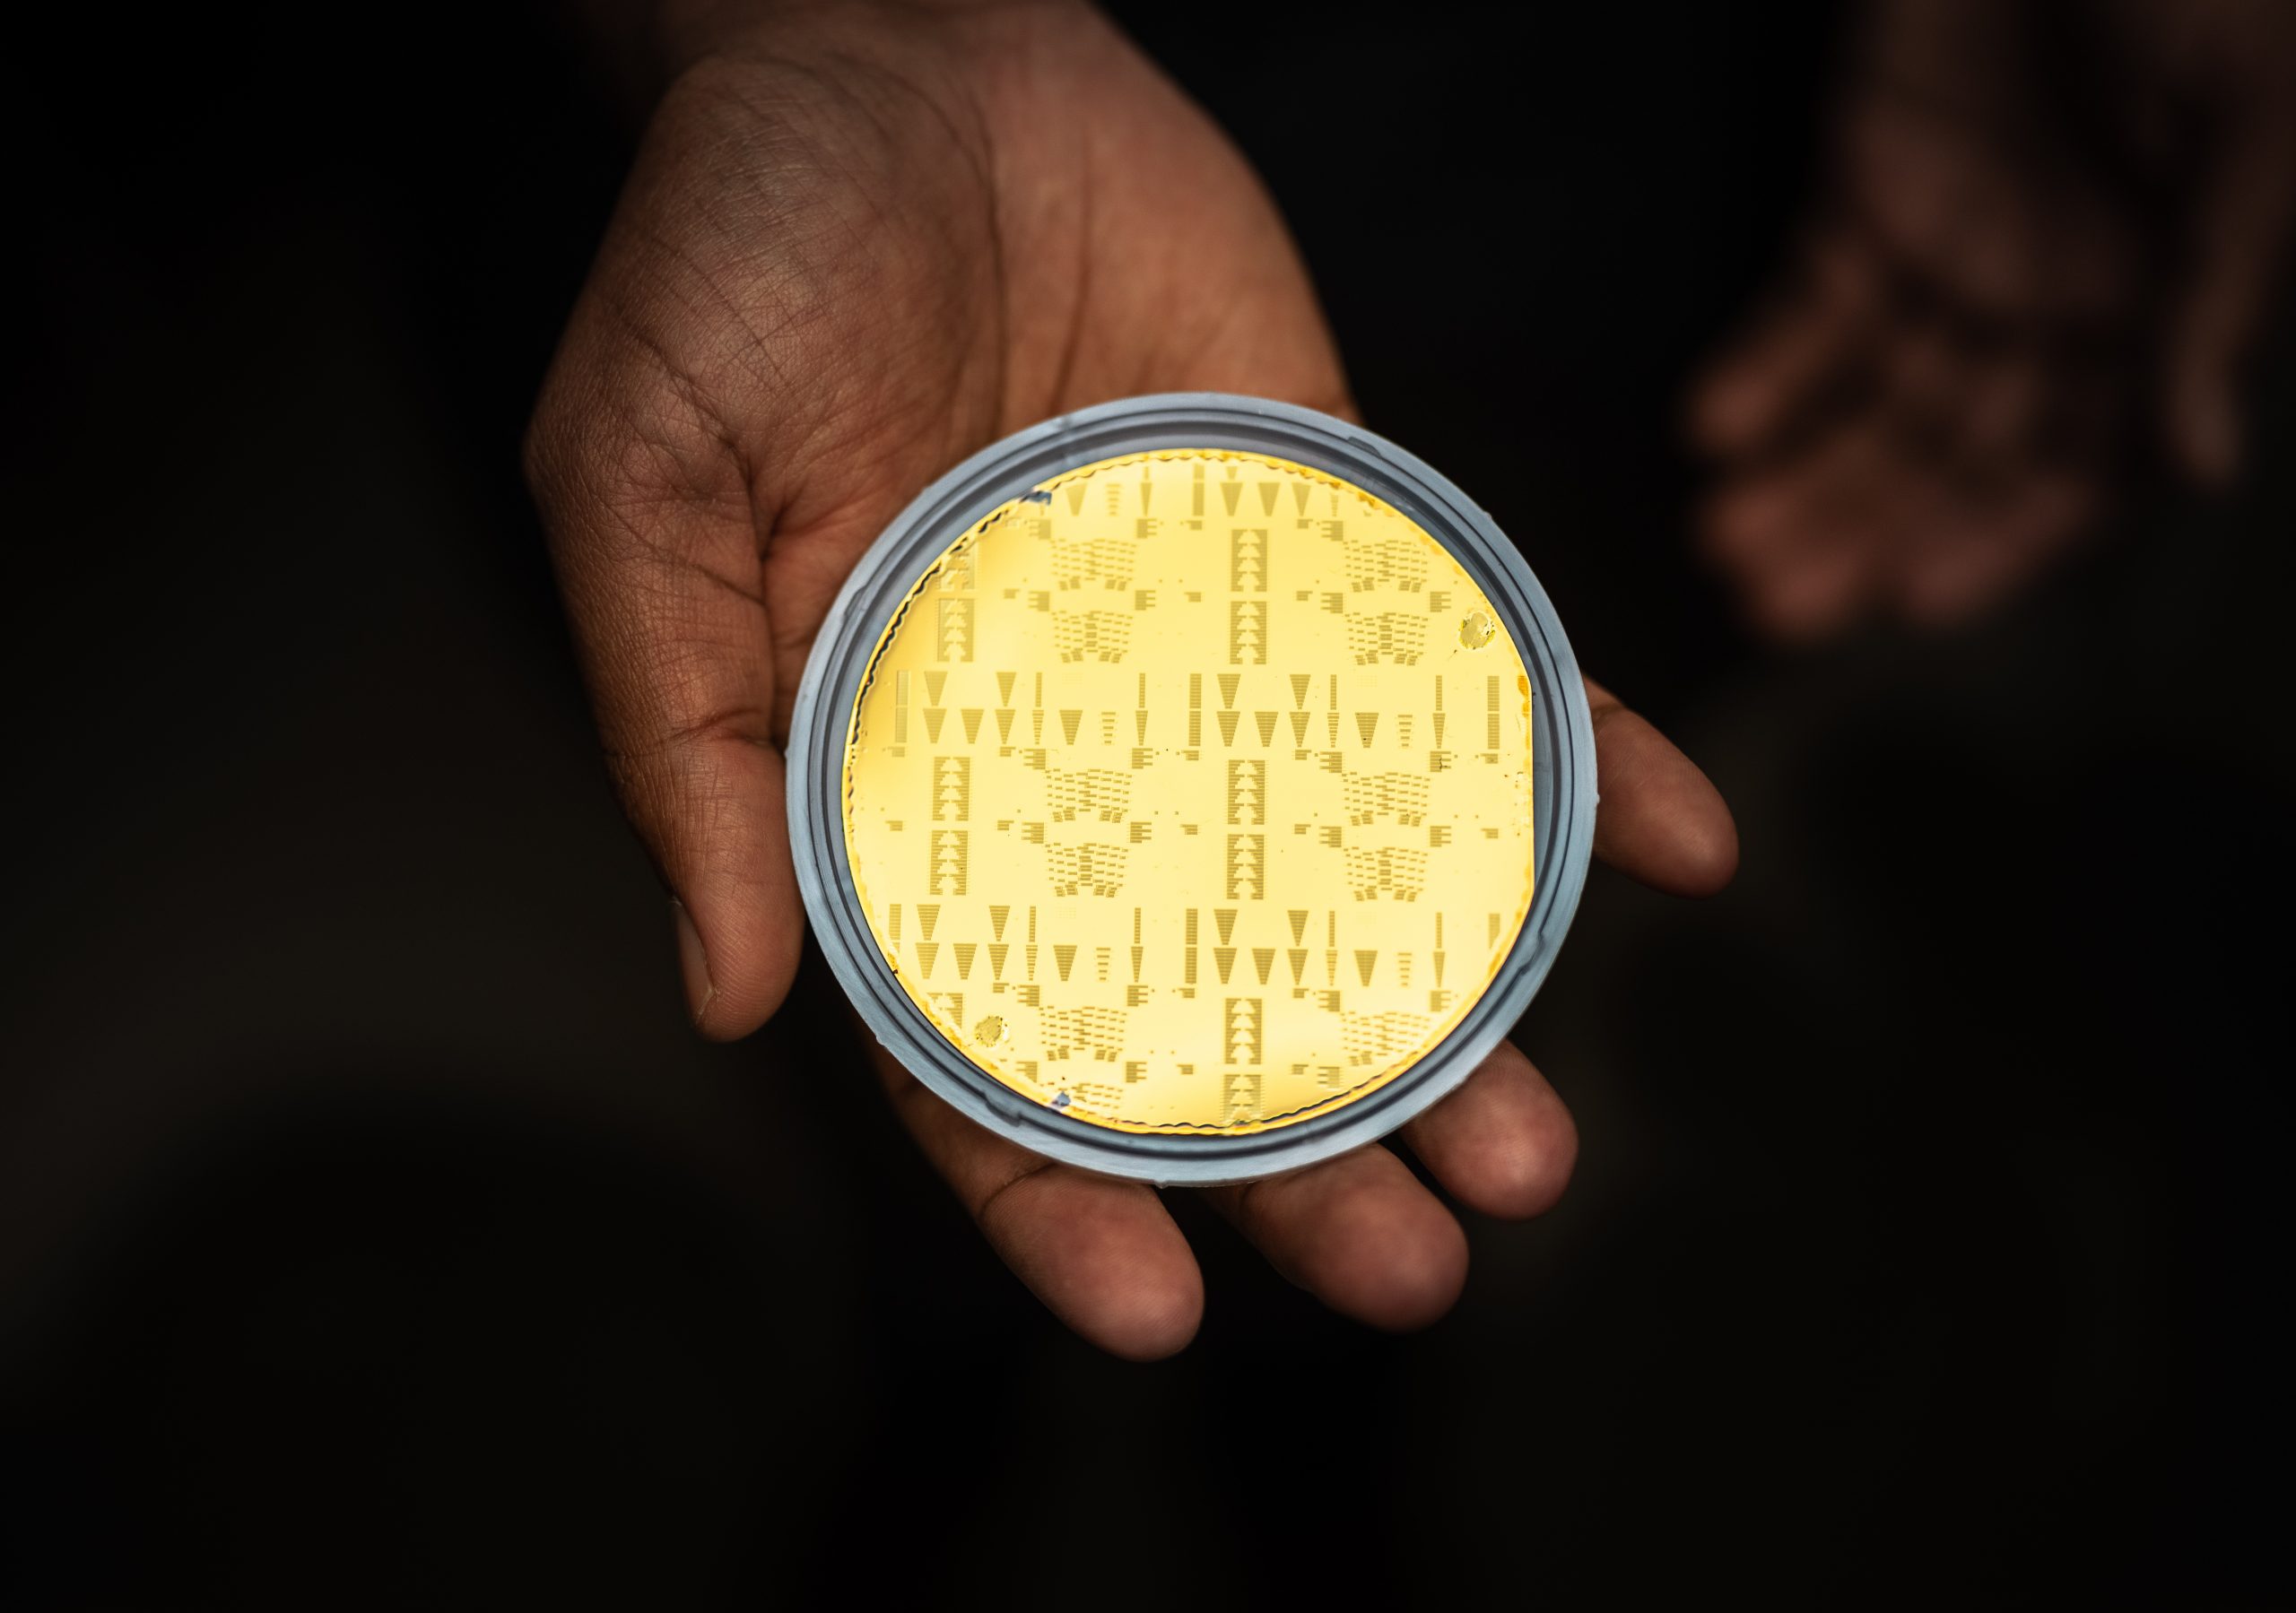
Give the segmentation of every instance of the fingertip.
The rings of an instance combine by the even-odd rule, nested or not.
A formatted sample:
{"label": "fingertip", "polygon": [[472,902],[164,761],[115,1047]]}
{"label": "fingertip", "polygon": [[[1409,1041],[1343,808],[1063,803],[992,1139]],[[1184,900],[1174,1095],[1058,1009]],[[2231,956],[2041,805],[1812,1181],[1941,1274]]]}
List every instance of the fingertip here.
{"label": "fingertip", "polygon": [[1855,603],[1832,592],[1811,589],[1791,577],[1766,578],[1749,587],[1743,604],[1747,625],[1759,636],[1783,648],[1805,648],[1822,644],[1848,629],[1857,617]]}
{"label": "fingertip", "polygon": [[1782,483],[1775,477],[1751,476],[1734,480],[1706,496],[1694,515],[1693,529],[1700,551],[1713,563],[1726,568],[1744,568],[1774,550],[1785,531]]}
{"label": "fingertip", "polygon": [[1463,1292],[1469,1262],[1469,1250],[1464,1229],[1453,1216],[1428,1195],[1428,1211],[1416,1218],[1421,1224],[1396,1245],[1396,1256],[1380,1264],[1367,1264],[1352,1290],[1335,1289],[1326,1301],[1335,1307],[1383,1331],[1400,1333],[1421,1331],[1439,1321],[1451,1310]]}
{"label": "fingertip", "polygon": [[1693,449],[1718,460],[1739,459],[1766,449],[1785,432],[1859,351],[1874,299],[1875,282],[1866,254],[1852,237],[1840,231],[1822,231],[1807,243],[1805,272],[1800,285],[1709,367],[1689,394],[1684,411],[1685,432]]}
{"label": "fingertip", "polygon": [[1701,771],[1688,762],[1706,799],[1702,806],[1687,815],[1678,829],[1672,883],[1665,887],[1671,894],[1694,898],[1712,897],[1726,889],[1735,878],[1740,858],[1740,844],[1734,816],[1722,796]]}
{"label": "fingertip", "polygon": [[704,1024],[716,995],[711,983],[706,948],[688,908],[674,895],[670,899],[678,958],[690,1021],[699,1029]]}
{"label": "fingertip", "polygon": [[1146,1363],[1165,1359],[1182,1352],[1192,1343],[1200,1328],[1204,1311],[1204,1293],[1200,1272],[1191,1259],[1161,1285],[1142,1287],[1091,1329],[1078,1327],[1081,1335],[1109,1353],[1129,1361]]}
{"label": "fingertip", "polygon": [[1151,1188],[1058,1166],[1033,1169],[994,1193],[977,1213],[985,1235],[1011,1269],[1059,1321],[1093,1346],[1129,1361],[1151,1362],[1177,1354],[1192,1341],[1200,1325],[1205,1300],[1200,1271],[1184,1237]]}
{"label": "fingertip", "polygon": [[1575,1169],[1578,1143],[1575,1123],[1565,1109],[1554,1128],[1534,1138],[1520,1138],[1485,1166],[1474,1195],[1460,1194],[1462,1201],[1478,1212],[1502,1220],[1527,1220],[1551,1211],[1564,1195]]}
{"label": "fingertip", "polygon": [[1684,403],[1683,423],[1684,437],[1692,451],[1711,458],[1726,458],[1744,450],[1752,433],[1749,423],[1755,412],[1744,376],[1744,362],[1733,355],[1718,362],[1693,385]]}
{"label": "fingertip", "polygon": [[1388,1149],[1375,1145],[1300,1172],[1214,1197],[1283,1274],[1343,1314],[1385,1331],[1405,1332],[1427,1327],[1449,1311],[1463,1289],[1469,1259],[1465,1235],[1457,1220]]}
{"label": "fingertip", "polygon": [[2224,386],[2212,385],[2189,386],[2172,412],[2170,423],[2172,455],[2193,482],[2209,490],[2221,490],[2235,480],[2241,457],[2241,428],[2237,410]]}
{"label": "fingertip", "polygon": [[1526,1219],[1546,1212],[1562,1197],[1575,1167],[1578,1135],[1568,1107],[1531,1062],[1512,1045],[1501,1043],[1459,1089],[1413,1122],[1405,1133],[1413,1150],[1455,1199],[1476,1212],[1504,1219]]}
{"label": "fingertip", "polygon": [[780,911],[724,919],[714,914],[697,915],[691,906],[673,898],[677,947],[689,1016],[695,1030],[708,1040],[725,1043],[753,1033],[782,1006],[793,984],[802,949],[802,933],[787,934],[789,914]]}
{"label": "fingertip", "polygon": [[718,746],[723,778],[705,800],[689,802],[677,833],[665,837],[665,865],[670,872],[679,918],[679,950],[690,1015],[697,1032],[713,1042],[738,1039],[753,1032],[783,1006],[804,954],[804,920],[784,812],[782,758],[770,748],[742,743]]}
{"label": "fingertip", "polygon": [[1911,625],[1927,631],[1952,627],[1983,611],[2009,588],[2012,578],[1995,568],[1936,560],[1909,571],[1900,581],[1897,597],[1899,613]]}
{"label": "fingertip", "polygon": [[1644,719],[1590,684],[1595,694],[1600,802],[1594,846],[1597,857],[1642,883],[1670,895],[1704,898],[1727,886],[1736,871],[1740,847],[1734,819],[1722,795],[1702,771]]}

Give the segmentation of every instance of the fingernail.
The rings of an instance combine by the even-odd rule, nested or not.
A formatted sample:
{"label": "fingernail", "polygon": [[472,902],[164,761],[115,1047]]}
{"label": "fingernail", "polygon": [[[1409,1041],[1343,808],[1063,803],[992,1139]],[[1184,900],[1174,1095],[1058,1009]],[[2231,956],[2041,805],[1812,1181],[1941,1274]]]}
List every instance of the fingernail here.
{"label": "fingernail", "polygon": [[700,936],[685,906],[675,898],[671,898],[681,967],[691,1021],[698,1029],[716,993],[710,980],[707,956]]}

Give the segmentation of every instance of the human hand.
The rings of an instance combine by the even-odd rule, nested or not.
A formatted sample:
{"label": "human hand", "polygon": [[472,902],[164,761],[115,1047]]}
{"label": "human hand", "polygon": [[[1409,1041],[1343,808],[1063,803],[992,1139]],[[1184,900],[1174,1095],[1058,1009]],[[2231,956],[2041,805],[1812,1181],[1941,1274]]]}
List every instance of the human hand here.
{"label": "human hand", "polygon": [[[1047,5],[833,6],[777,13],[718,31],[663,100],[555,363],[529,435],[528,459],[615,785],[676,901],[678,940],[694,1024],[717,1039],[747,1035],[779,1006],[802,951],[803,922],[787,833],[781,746],[810,642],[861,551],[925,483],[974,450],[1028,423],[1125,395],[1196,389],[1248,393],[1349,413],[1344,374],[1287,232],[1247,166],[1209,122],[1094,13]],[[1203,1306],[1196,1262],[1155,1191],[1048,1162],[972,1124],[878,1053],[895,1109],[1013,1270],[1072,1328],[1118,1355],[1158,1357],[1187,1342]],[[1412,1327],[1448,1309],[1464,1278],[1465,1238],[1456,1219],[1390,1150],[1377,1147],[1213,1198],[1281,1270],[1344,1313],[1379,1326]],[[1568,1111],[1522,1054],[1505,1047],[1403,1135],[1457,1199],[1488,1214],[1533,1215],[1561,1192],[1576,1146]],[[1658,889],[1701,894],[1728,880],[1735,831],[1711,785],[1650,727],[1593,686],[1602,802],[1596,854]]]}
{"label": "human hand", "polygon": [[1841,106],[1831,188],[1785,295],[1694,391],[1692,432],[1723,476],[1700,520],[1701,540],[1759,627],[1781,638],[1822,637],[1874,613],[1935,624],[1963,619],[2011,593],[2096,526],[2133,455],[2149,438],[2186,477],[2211,487],[2230,480],[2242,451],[2239,368],[2267,312],[2296,196],[2296,10],[2276,0],[2100,0],[2070,7],[2029,0],[1877,0]]}

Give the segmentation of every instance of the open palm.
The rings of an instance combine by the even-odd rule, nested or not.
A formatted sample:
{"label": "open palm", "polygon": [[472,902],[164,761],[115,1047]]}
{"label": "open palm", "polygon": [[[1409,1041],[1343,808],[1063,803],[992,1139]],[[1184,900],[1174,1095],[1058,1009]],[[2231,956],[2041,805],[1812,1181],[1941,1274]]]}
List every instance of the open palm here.
{"label": "open palm", "polygon": [[1876,615],[1944,626],[2010,598],[2099,529],[2151,441],[2195,484],[2221,486],[2237,469],[2246,429],[2240,371],[2270,317],[2296,212],[2296,11],[2280,0],[2133,0],[2068,7],[2043,0],[1867,0],[1837,120],[1825,198],[1808,227],[1798,271],[1739,344],[1704,377],[1692,403],[1693,433],[1723,473],[1700,522],[1703,543],[1759,628],[1779,639],[1819,639]]}
{"label": "open palm", "polygon": [[[723,29],[663,100],[552,371],[529,436],[528,459],[617,787],[673,893],[693,1021],[712,1037],[744,1036],[779,1006],[802,952],[803,925],[785,823],[782,744],[802,666],[830,603],[865,548],[923,485],[978,448],[1031,422],[1110,398],[1167,390],[1237,391],[1350,413],[1344,377],[1296,251],[1254,175],[1216,129],[1102,20],[1080,6],[823,7]],[[1070,1326],[1121,1355],[1160,1356],[1187,1343],[1203,1307],[1196,1262],[1154,1190],[1052,1164],[974,1126],[879,1055],[896,1110],[1014,1271]],[[1456,1219],[1391,1152],[1377,1147],[1213,1198],[1281,1270],[1343,1311],[1381,1326],[1414,1326],[1448,1309],[1463,1279],[1466,1245]],[[1457,1199],[1489,1214],[1534,1214],[1561,1192],[1576,1146],[1565,1107],[1520,1054],[1503,1046],[1461,1089],[1406,1129],[1408,1142]],[[1702,893],[1727,880],[1736,852],[1728,814],[1700,774],[1644,723],[1595,689],[1603,806],[1596,851],[1659,888]]]}

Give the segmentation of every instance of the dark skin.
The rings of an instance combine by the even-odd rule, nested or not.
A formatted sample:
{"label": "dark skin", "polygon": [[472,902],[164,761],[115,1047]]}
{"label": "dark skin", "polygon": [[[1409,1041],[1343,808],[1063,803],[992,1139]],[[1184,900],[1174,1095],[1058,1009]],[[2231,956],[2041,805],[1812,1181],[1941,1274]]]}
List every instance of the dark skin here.
{"label": "dark skin", "polygon": [[1776,304],[1702,382],[1692,402],[1692,434],[1722,474],[1700,525],[1705,551],[1733,584],[1753,626],[1782,640],[1821,639],[1876,617],[1940,626],[1968,619],[2011,595],[2096,530],[2135,465],[2161,461],[2201,488],[2222,487],[2237,472],[2246,431],[2239,371],[2269,311],[2296,206],[2296,10],[2281,0],[1879,0],[1866,9],[1838,112],[1830,186]]}
{"label": "dark skin", "polygon": [[[1025,425],[1108,398],[1190,388],[1254,394],[1353,416],[1344,374],[1288,232],[1251,171],[1215,127],[1102,19],[1079,4],[724,7],[665,30],[683,69],[661,101],[535,413],[527,456],[616,786],[673,894],[692,1022],[712,1039],[746,1036],[780,1005],[800,958],[804,930],[785,824],[783,743],[803,663],[830,602],[865,546],[925,483],[971,452]],[[1187,1344],[1205,1304],[1196,1262],[1156,1190],[1053,1164],[974,1125],[878,1055],[892,1107],[1013,1270],[1072,1329],[1121,1357],[1155,1358]],[[1309,1169],[1207,1195],[1282,1273],[1342,1313],[1383,1329],[1420,1327],[1449,1308],[1464,1283],[1467,1244],[1457,1218],[1387,1146],[1370,1146]],[[1562,1192],[1577,1149],[1569,1110],[1527,1059],[1507,1045],[1399,1136],[1460,1206],[1498,1217],[1535,1216]],[[1697,896],[1726,884],[1737,857],[1732,819],[1705,776],[1644,721],[1592,683],[1602,798],[1596,854],[1657,889]]]}

